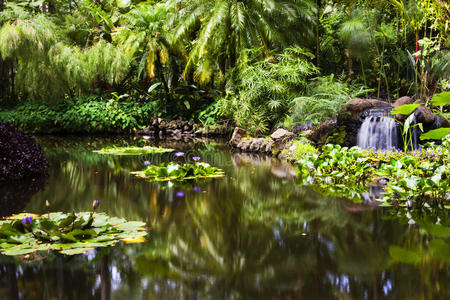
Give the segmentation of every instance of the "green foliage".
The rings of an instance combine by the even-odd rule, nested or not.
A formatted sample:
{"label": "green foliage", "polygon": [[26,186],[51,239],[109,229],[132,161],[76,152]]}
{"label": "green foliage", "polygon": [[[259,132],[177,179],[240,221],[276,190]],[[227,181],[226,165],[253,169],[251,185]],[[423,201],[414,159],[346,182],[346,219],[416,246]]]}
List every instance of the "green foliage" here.
{"label": "green foliage", "polygon": [[441,92],[441,93],[434,95],[432,99],[432,104],[435,106],[439,106],[450,105],[450,92]]}
{"label": "green foliage", "polygon": [[295,153],[297,158],[300,158],[305,156],[306,155],[318,153],[318,149],[317,149],[312,145],[311,145],[307,139],[302,139],[300,140],[294,140],[293,144],[295,145]]}
{"label": "green foliage", "polygon": [[[279,47],[283,48],[298,45],[304,45],[306,40],[312,35],[314,5],[308,0],[290,0],[281,2],[272,0],[264,1],[249,1],[245,2],[230,0],[205,0],[201,1],[175,1],[180,7],[182,19],[176,30],[175,39],[180,40],[186,38],[192,39],[192,34],[198,31],[193,43],[185,69],[185,76],[189,75],[191,70],[195,69],[194,76],[198,82],[205,83],[210,81],[218,67],[222,74],[226,71],[225,64],[229,63],[233,66],[245,53],[245,49],[263,47],[266,51]],[[296,34],[290,34],[295,30]]]}
{"label": "green foliage", "polygon": [[137,243],[146,241],[143,237],[147,235],[144,222],[127,222],[125,219],[110,217],[102,213],[91,213],[87,212],[66,214],[58,212],[42,216],[30,214],[23,214],[15,215],[6,220],[0,220],[0,250],[3,255],[20,255],[33,253],[39,251],[44,251],[53,250],[62,254],[71,255],[85,253],[99,247],[106,247],[114,245],[122,240],[128,243]]}
{"label": "green foliage", "polygon": [[43,104],[24,103],[9,111],[0,112],[0,120],[3,122],[11,122],[16,128],[29,133],[43,133],[56,132],[75,133],[79,132],[98,133],[130,132],[135,128],[140,128],[146,125],[150,118],[158,112],[158,108],[157,103],[153,102],[142,104],[136,101],[123,101],[124,99],[119,100],[114,97],[109,99],[105,99],[94,97],[83,99],[66,99],[60,103],[54,106],[50,106]]}
{"label": "green foliage", "polygon": [[408,152],[411,148],[411,151],[414,147],[413,142],[414,136],[414,132],[417,126],[423,133],[423,127],[422,123],[413,124],[414,116],[413,112],[421,104],[405,104],[395,108],[391,111],[391,115],[401,114],[402,115],[409,115],[403,123],[399,121],[395,118],[393,118],[402,128],[401,132],[403,144],[403,151]]}
{"label": "green foliage", "polygon": [[410,200],[417,209],[422,209],[426,206],[445,207],[446,197],[450,184],[450,158],[449,153],[450,149],[445,142],[443,147],[424,150],[411,153],[385,151],[381,152],[364,151],[357,147],[349,148],[328,144],[323,146],[321,154],[306,156],[298,161],[299,175],[302,184],[315,184],[319,186],[337,188],[342,195],[355,197],[355,190],[359,190],[361,185],[368,185],[376,178],[381,177],[390,178],[383,199],[378,199],[388,205],[403,203]]}
{"label": "green foliage", "polygon": [[118,84],[124,77],[128,71],[129,65],[129,58],[111,44],[101,40],[85,50],[79,47],[67,45],[68,41],[51,19],[41,16],[28,20],[17,20],[13,23],[6,23],[0,30],[0,52],[4,58],[12,59],[18,61],[16,77],[17,90],[23,98],[52,100],[62,98],[67,94],[74,94],[81,89],[85,91],[94,90],[104,84],[111,85]]}
{"label": "green foliage", "polygon": [[124,147],[110,146],[112,147],[107,147],[103,148],[100,150],[95,150],[92,152],[101,153],[99,154],[118,155],[135,155],[152,154],[169,152],[173,152],[175,150],[173,149],[164,148],[160,147],[144,146],[143,147],[131,146]]}
{"label": "green foliage", "polygon": [[421,104],[405,104],[393,109],[391,112],[392,115],[399,114],[406,115],[408,116],[415,111],[415,109]]}
{"label": "green foliage", "polygon": [[444,128],[440,128],[432,130],[429,131],[421,135],[420,138],[422,140],[426,140],[430,139],[437,140],[441,140],[445,138],[446,136],[450,134],[450,128],[448,127]]}
{"label": "green foliage", "polygon": [[335,79],[333,75],[330,76],[318,77],[311,80],[308,84],[303,96],[292,98],[290,112],[291,114],[292,122],[297,123],[304,124],[308,121],[322,121],[336,116],[342,108],[349,100],[367,92],[367,91],[362,88],[351,88],[344,82]]}
{"label": "green foliage", "polygon": [[195,179],[210,178],[219,177],[223,177],[224,175],[223,171],[206,163],[202,162],[198,162],[194,164],[178,164],[172,162],[168,163],[163,163],[159,166],[153,165],[148,166],[144,171],[140,171],[132,172],[130,173],[139,177],[147,179],[153,181],[168,181],[172,180],[177,181]]}
{"label": "green foliage", "polygon": [[[279,120],[285,116],[289,111],[291,101],[297,94],[305,91],[307,84],[307,78],[318,71],[309,60],[313,57],[311,53],[301,48],[288,48],[282,53],[269,57],[262,61],[245,61],[238,68],[239,77],[241,82],[237,94],[228,99],[222,99],[222,111],[227,114],[233,113],[233,118],[237,125],[245,128],[249,130],[253,133],[265,132]],[[260,50],[254,50],[249,52],[248,56],[254,56],[259,57]]]}

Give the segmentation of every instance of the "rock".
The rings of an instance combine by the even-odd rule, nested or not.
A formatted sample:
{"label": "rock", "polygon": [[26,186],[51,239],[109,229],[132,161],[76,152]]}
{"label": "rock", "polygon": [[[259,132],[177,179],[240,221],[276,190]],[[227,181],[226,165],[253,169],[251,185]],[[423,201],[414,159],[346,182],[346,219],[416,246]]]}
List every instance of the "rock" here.
{"label": "rock", "polygon": [[258,138],[254,140],[251,144],[249,148],[250,151],[259,151],[263,142],[263,139],[262,138]]}
{"label": "rock", "polygon": [[356,121],[361,113],[366,110],[377,107],[386,106],[391,106],[387,102],[379,100],[373,99],[362,99],[357,98],[349,100],[345,106],[338,118],[341,121]]}
{"label": "rock", "polygon": [[241,147],[239,148],[243,151],[248,151],[250,147],[250,146],[254,140],[253,138],[248,138],[246,139],[241,142]]}
{"label": "rock", "polygon": [[397,108],[405,104],[411,104],[415,103],[415,100],[412,98],[408,96],[404,96],[399,98],[394,102],[393,107],[396,108]]}
{"label": "rock", "polygon": [[260,147],[260,152],[267,153],[271,153],[272,149],[272,146],[274,142],[272,139],[264,139]]}
{"label": "rock", "polygon": [[[416,101],[412,98],[408,96],[403,96],[395,101],[393,105],[394,108],[397,108],[405,104],[414,104],[415,102]],[[395,118],[399,120],[403,120],[407,118],[408,116],[400,114],[396,114],[395,117]]]}
{"label": "rock", "polygon": [[203,134],[203,129],[199,128],[201,129],[199,129],[194,132],[195,136],[202,136]]}
{"label": "rock", "polygon": [[[237,127],[236,127],[233,132],[232,136],[229,142],[230,145],[234,147],[237,147],[240,142],[241,142],[243,138],[247,136],[247,134],[245,130],[241,128]],[[240,148],[239,146],[238,148]]]}
{"label": "rock", "polygon": [[314,142],[320,144],[324,144],[329,136],[333,133],[337,126],[337,120],[335,119],[329,119],[317,126],[307,135],[305,135],[305,137]]}
{"label": "rock", "polygon": [[447,119],[439,115],[436,115],[433,124],[433,129],[436,129],[444,127],[450,127],[450,121]]}
{"label": "rock", "polygon": [[279,128],[275,132],[274,131],[270,137],[275,141],[282,141],[288,139],[294,138],[295,136],[295,134],[285,129],[281,128]]}
{"label": "rock", "polygon": [[431,110],[421,105],[416,109],[414,115],[415,113],[416,120],[418,123],[429,124],[433,124],[436,116],[435,115]]}

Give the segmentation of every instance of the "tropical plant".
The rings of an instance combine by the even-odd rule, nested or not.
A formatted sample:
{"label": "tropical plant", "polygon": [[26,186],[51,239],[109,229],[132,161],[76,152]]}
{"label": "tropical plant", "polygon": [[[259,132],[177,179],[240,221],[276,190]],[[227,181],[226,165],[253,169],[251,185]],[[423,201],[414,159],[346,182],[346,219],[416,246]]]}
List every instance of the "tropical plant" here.
{"label": "tropical plant", "polygon": [[394,117],[392,119],[396,121],[402,128],[401,132],[403,144],[403,151],[407,152],[414,149],[417,142],[417,128],[423,133],[423,127],[422,123],[416,123],[415,120],[414,110],[421,104],[405,104],[391,110],[391,114],[395,116],[398,114],[408,116],[403,123]]}
{"label": "tropical plant", "polygon": [[310,0],[266,1],[207,0],[195,1],[182,1],[174,1],[179,8],[182,19],[175,32],[175,40],[192,39],[194,33],[198,32],[191,49],[185,71],[185,78],[190,76],[191,70],[195,70],[194,77],[198,82],[203,83],[209,82],[217,68],[223,76],[228,68],[235,66],[237,61],[243,58],[245,49],[263,47],[266,52],[273,49],[306,44],[303,42],[313,35],[313,30],[314,21],[313,17],[315,8]]}
{"label": "tropical plant", "polygon": [[342,108],[349,100],[358,96],[364,94],[368,91],[362,87],[358,89],[357,86],[349,87],[347,83],[340,80],[336,80],[333,75],[313,78],[307,86],[303,96],[295,97],[291,102],[291,107],[290,111],[292,122],[297,123],[304,124],[308,121],[322,121],[336,116]]}
{"label": "tropical plant", "polygon": [[[241,83],[235,95],[229,97],[221,100],[222,110],[226,115],[232,114],[233,118],[237,125],[248,129],[254,133],[258,133],[265,132],[279,120],[289,113],[291,102],[296,96],[305,92],[307,88],[307,78],[318,71],[310,61],[313,56],[310,52],[304,49],[296,47],[287,49],[280,54],[276,54],[261,61],[246,61],[241,63],[238,67],[238,72]],[[254,56],[259,57],[261,49],[248,51],[249,57]]]}

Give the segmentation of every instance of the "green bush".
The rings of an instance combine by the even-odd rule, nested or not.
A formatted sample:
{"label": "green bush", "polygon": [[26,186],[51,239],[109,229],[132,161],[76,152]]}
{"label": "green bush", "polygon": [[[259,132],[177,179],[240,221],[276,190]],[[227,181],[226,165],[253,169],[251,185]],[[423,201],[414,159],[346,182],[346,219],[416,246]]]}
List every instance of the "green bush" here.
{"label": "green bush", "polygon": [[107,133],[130,132],[135,128],[139,128],[146,125],[151,117],[155,114],[156,108],[154,102],[148,102],[143,104],[131,101],[122,101],[118,97],[105,100],[99,97],[95,98],[91,97],[86,99],[66,99],[57,105],[51,106],[44,104],[25,103],[20,105],[9,111],[0,112],[0,121],[12,123],[15,127],[29,133],[52,133],[56,132],[69,133]]}

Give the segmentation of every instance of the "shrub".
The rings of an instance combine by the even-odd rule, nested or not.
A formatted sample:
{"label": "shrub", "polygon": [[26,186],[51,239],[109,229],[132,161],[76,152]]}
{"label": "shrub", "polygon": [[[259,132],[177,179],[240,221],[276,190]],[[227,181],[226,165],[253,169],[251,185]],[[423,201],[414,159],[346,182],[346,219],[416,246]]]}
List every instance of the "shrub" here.
{"label": "shrub", "polygon": [[47,161],[42,151],[35,143],[33,138],[13,129],[11,125],[6,123],[0,123],[0,182],[35,176],[44,173],[48,168]]}

